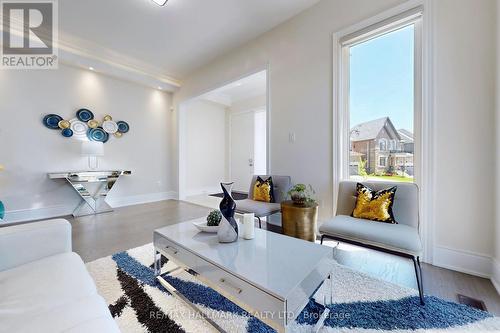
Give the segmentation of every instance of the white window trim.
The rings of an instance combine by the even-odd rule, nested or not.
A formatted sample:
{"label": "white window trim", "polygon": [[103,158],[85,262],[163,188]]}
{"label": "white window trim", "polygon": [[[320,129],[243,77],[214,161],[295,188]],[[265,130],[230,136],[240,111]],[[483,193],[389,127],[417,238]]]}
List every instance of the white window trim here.
{"label": "white window trim", "polygon": [[342,40],[352,39],[356,33],[373,29],[377,26],[385,25],[390,20],[399,15],[404,15],[418,8],[423,12],[421,23],[421,36],[416,36],[415,43],[422,43],[414,49],[421,50],[421,57],[416,58],[416,68],[421,68],[414,75],[420,75],[421,89],[415,93],[422,95],[420,99],[415,98],[416,103],[422,102],[415,106],[415,119],[414,123],[415,131],[421,134],[414,140],[416,157],[413,164],[419,166],[414,174],[415,180],[420,189],[420,231],[424,248],[423,261],[433,264],[435,220],[433,202],[435,166],[434,161],[434,151],[432,143],[434,139],[434,107],[433,84],[434,79],[432,46],[433,5],[431,0],[411,0],[407,2],[333,34],[333,76],[334,80],[333,101],[333,127],[334,131],[333,140],[333,216],[336,211],[337,196],[340,180],[345,179],[345,175],[349,173],[349,168],[344,161],[349,161],[349,150],[345,148],[349,141],[349,117],[342,111],[347,109],[349,101],[343,96],[348,87],[343,79],[343,73],[345,73],[345,65],[342,61],[343,53],[346,49],[341,46]]}

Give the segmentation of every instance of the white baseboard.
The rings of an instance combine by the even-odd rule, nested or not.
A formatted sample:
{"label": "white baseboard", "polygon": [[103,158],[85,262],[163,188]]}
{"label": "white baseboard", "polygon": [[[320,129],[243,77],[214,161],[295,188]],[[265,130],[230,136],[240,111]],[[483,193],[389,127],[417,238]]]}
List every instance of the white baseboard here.
{"label": "white baseboard", "polygon": [[433,265],[469,274],[487,278],[492,278],[492,273],[493,261],[491,257],[486,255],[440,246],[435,246],[434,251]]}
{"label": "white baseboard", "polygon": [[177,192],[173,191],[166,192],[161,192],[157,193],[145,194],[130,196],[115,198],[108,198],[106,201],[110,206],[114,208],[126,206],[142,204],[167,200],[177,199]]}
{"label": "white baseboard", "polygon": [[60,205],[56,206],[53,206],[38,208],[17,210],[13,211],[7,211],[3,223],[13,223],[30,221],[46,219],[57,217],[70,215],[73,213],[74,207],[70,207],[66,205]]}
{"label": "white baseboard", "polygon": [[498,294],[500,294],[500,261],[496,260],[498,259],[493,259],[492,266],[492,274],[491,279],[492,283],[496,289]]}
{"label": "white baseboard", "polygon": [[[74,206],[62,205],[54,206],[39,208],[18,210],[14,211],[7,211],[6,216],[2,223],[6,224],[47,219],[58,217],[71,215],[75,208]],[[177,192],[173,191],[165,192],[138,195],[114,198],[109,198],[106,200],[109,205],[114,208],[160,201],[166,200],[177,199]]]}

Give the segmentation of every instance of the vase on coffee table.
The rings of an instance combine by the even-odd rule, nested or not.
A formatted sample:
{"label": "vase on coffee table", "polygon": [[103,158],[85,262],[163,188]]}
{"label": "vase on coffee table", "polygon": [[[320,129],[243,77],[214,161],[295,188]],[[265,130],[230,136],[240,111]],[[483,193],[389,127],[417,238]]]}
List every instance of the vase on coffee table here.
{"label": "vase on coffee table", "polygon": [[221,183],[221,187],[223,191],[224,196],[219,206],[220,210],[222,214],[222,219],[219,225],[218,236],[219,242],[224,243],[229,243],[234,242],[238,240],[238,226],[234,216],[236,208],[236,204],[234,200],[231,195],[232,187],[234,183]]}

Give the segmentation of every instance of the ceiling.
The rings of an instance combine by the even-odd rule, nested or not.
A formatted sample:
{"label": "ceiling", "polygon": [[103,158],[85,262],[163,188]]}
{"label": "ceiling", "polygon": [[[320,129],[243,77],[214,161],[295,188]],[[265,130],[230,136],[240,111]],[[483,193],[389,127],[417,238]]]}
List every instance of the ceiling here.
{"label": "ceiling", "polygon": [[59,9],[59,39],[62,45],[68,45],[82,54],[87,54],[96,59],[104,59],[146,72],[175,79],[183,79],[187,74],[233,48],[243,44],[283,22],[318,2],[319,0],[171,0],[163,7],[159,7],[151,0],[66,0],[58,2]]}
{"label": "ceiling", "polygon": [[237,102],[255,97],[266,95],[267,79],[267,71],[262,71],[243,78],[207,93],[199,97],[201,99],[208,100],[228,106],[230,106]]}

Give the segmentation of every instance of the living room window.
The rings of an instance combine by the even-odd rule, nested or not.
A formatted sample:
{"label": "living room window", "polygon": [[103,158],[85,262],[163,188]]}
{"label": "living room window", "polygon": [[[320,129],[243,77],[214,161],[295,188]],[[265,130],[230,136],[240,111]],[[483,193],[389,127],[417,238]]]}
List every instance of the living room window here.
{"label": "living room window", "polygon": [[342,145],[346,151],[343,155],[342,178],[413,182],[417,160],[415,144],[419,135],[419,122],[421,103],[421,22],[422,10],[417,8],[345,36],[339,40],[341,51],[341,107],[343,131]]}

